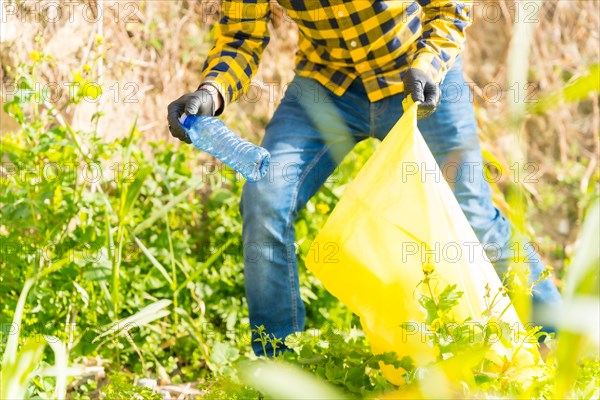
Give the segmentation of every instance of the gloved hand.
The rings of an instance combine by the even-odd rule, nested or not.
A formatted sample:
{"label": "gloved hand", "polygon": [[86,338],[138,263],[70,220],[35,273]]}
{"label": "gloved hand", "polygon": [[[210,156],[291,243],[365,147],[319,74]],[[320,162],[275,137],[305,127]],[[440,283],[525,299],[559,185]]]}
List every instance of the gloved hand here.
{"label": "gloved hand", "polygon": [[439,86],[430,75],[423,71],[418,69],[409,69],[404,76],[404,89],[405,96],[412,95],[413,100],[416,102],[421,102],[417,110],[417,118],[420,120],[428,117],[435,111],[440,101],[440,90]]}
{"label": "gloved hand", "polygon": [[185,94],[178,99],[169,104],[168,109],[168,117],[169,129],[172,135],[182,141],[189,144],[191,141],[186,132],[182,127],[179,119],[184,112],[188,115],[215,116],[216,108],[215,101],[212,93],[206,88],[201,88],[195,92]]}

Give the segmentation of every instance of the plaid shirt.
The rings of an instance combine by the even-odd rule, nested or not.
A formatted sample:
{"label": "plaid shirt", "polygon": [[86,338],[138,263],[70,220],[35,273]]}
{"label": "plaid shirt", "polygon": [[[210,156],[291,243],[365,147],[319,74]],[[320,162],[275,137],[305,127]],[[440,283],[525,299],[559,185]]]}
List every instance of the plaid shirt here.
{"label": "plaid shirt", "polygon": [[[470,24],[471,0],[389,0],[277,0],[296,23],[300,31],[295,71],[298,75],[313,78],[338,95],[342,95],[356,77],[361,78],[371,101],[376,101],[403,91],[402,77],[409,66],[430,73],[437,82],[441,82],[447,71],[461,50],[465,39],[465,30]],[[203,68],[202,82],[211,82],[220,89],[226,104],[236,99],[247,87],[258,66],[261,55],[269,40],[268,22],[271,14],[269,0],[223,0],[222,16],[216,27],[216,41],[209,53]]]}

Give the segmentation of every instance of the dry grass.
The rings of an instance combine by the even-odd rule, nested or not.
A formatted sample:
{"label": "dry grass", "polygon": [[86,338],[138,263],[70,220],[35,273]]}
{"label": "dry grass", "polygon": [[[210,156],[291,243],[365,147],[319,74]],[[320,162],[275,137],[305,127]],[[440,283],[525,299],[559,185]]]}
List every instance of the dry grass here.
{"label": "dry grass", "polygon": [[[35,49],[54,56],[55,61],[52,67],[42,73],[46,82],[56,82],[60,85],[71,80],[71,73],[86,63],[95,63],[94,35],[101,29],[106,41],[98,50],[103,53],[100,75],[96,78],[107,86],[101,101],[63,111],[76,127],[86,130],[91,128],[90,116],[100,108],[105,114],[100,127],[107,140],[125,135],[137,115],[139,130],[150,140],[170,140],[165,118],[167,104],[182,93],[196,88],[202,63],[211,43],[210,28],[218,16],[206,10],[214,10],[214,1],[160,0],[104,2],[101,23],[90,21],[97,4],[91,0],[75,7],[70,19],[65,14],[53,24],[30,13],[22,21],[10,15],[2,33],[2,82],[10,82],[16,63],[28,61],[29,53]],[[533,225],[547,236],[539,238],[548,256],[555,248],[568,250],[576,232],[572,227],[580,221],[583,195],[590,191],[589,182],[597,181],[598,150],[598,94],[579,104],[557,106],[548,115],[528,117],[525,128],[528,158],[539,166],[539,183],[529,186],[534,200]],[[534,97],[561,87],[572,77],[585,73],[589,65],[599,61],[599,0],[555,0],[543,2],[538,17],[529,80],[535,84]],[[476,9],[477,14],[466,53],[466,76],[475,83],[475,97],[483,144],[502,161],[510,149],[504,146],[506,111],[511,92],[504,93],[501,101],[493,102],[485,98],[483,90],[489,83],[496,82],[506,91],[507,51],[512,35],[512,22],[515,17],[525,18],[530,14],[532,1],[521,6],[516,17],[514,0],[484,1]],[[297,31],[277,10],[270,43],[255,81],[282,84],[291,80]],[[225,118],[245,136],[258,140],[282,93],[275,89],[275,102],[269,102],[266,87],[259,102],[243,101],[231,107]],[[17,5],[41,10],[52,1],[18,0]],[[10,122],[2,115],[2,130],[11,128]],[[125,102],[125,96],[132,94],[134,102]],[[482,17],[484,10],[491,19]],[[41,37],[39,44],[33,39]]]}

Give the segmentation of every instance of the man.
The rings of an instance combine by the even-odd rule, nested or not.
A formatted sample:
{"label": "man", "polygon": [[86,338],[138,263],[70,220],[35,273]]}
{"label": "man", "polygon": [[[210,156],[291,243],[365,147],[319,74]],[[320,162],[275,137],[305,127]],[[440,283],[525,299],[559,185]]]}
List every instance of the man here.
{"label": "man", "polygon": [[[402,100],[409,95],[421,103],[418,109],[420,130],[441,168],[451,162],[459,166],[459,172],[453,177],[451,186],[463,210],[482,244],[495,244],[494,265],[499,273],[505,272],[512,254],[509,244],[512,228],[492,203],[489,187],[484,179],[482,159],[472,107],[462,73],[460,54],[465,38],[465,30],[470,24],[471,2],[441,0],[391,1],[279,0],[287,13],[299,26],[299,50],[296,56],[296,75],[268,126],[262,144],[272,155],[270,177],[244,186],[240,208],[242,212],[246,292],[252,329],[263,324],[268,333],[281,339],[304,328],[305,310],[300,296],[294,244],[294,221],[298,212],[318,190],[337,165],[359,140],[372,136],[383,139],[403,113]],[[185,142],[191,142],[177,121],[182,114],[220,115],[249,83],[258,66],[261,55],[269,40],[268,24],[270,13],[269,0],[224,0],[222,17],[217,27],[215,44],[206,60],[199,89],[183,96],[169,105],[168,118],[172,135]],[[549,279],[536,285],[534,300],[545,303],[557,303],[560,299],[557,289]],[[531,278],[535,280],[544,268],[536,253],[530,256]],[[252,343],[256,355],[263,355],[261,343]]]}

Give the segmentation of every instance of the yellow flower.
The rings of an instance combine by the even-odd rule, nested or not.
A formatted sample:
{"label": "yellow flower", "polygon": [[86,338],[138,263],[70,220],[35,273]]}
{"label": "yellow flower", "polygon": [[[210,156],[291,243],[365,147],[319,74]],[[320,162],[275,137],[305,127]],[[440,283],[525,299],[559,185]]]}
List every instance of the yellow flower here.
{"label": "yellow flower", "polygon": [[80,225],[85,226],[83,227],[87,226],[88,219],[88,215],[87,212],[79,210],[79,217]]}
{"label": "yellow flower", "polygon": [[330,210],[330,206],[324,203],[320,203],[315,206],[315,207],[317,211],[321,214],[327,214]]}
{"label": "yellow flower", "polygon": [[87,72],[88,71],[92,70],[91,69],[90,65],[87,63],[83,65],[82,69]]}
{"label": "yellow flower", "polygon": [[74,70],[76,71],[72,71],[73,78],[75,83],[80,83],[84,80],[83,78],[80,70]]}
{"label": "yellow flower", "polygon": [[35,51],[30,52],[29,56],[32,61],[36,62],[40,60],[41,58],[41,54],[39,52],[34,50]]}
{"label": "yellow flower", "polygon": [[101,96],[102,92],[101,86],[96,83],[90,82],[86,82],[82,87],[82,96],[89,98],[91,100],[95,100]]}
{"label": "yellow flower", "polygon": [[104,41],[104,36],[99,34],[97,34],[94,36],[96,45],[99,45],[103,43]]}
{"label": "yellow flower", "polygon": [[428,262],[422,264],[422,269],[424,274],[427,275],[428,275],[434,272],[434,266],[432,263]]}
{"label": "yellow flower", "polygon": [[59,209],[61,205],[63,200],[63,196],[61,187],[62,186],[58,185],[54,193],[53,200],[53,206],[55,211]]}

